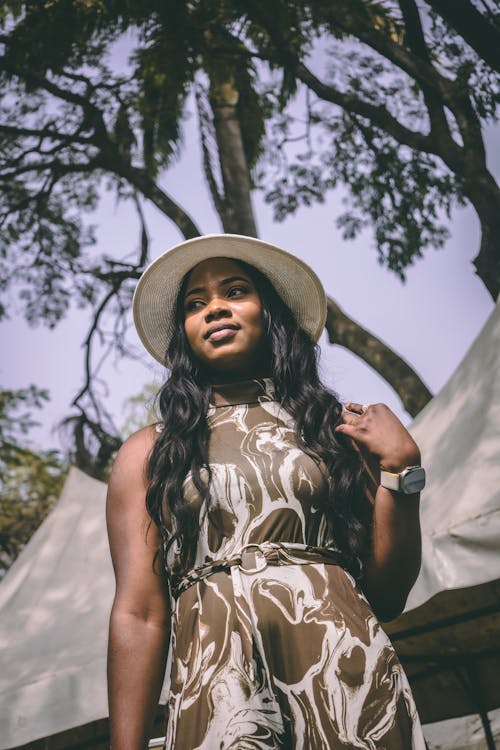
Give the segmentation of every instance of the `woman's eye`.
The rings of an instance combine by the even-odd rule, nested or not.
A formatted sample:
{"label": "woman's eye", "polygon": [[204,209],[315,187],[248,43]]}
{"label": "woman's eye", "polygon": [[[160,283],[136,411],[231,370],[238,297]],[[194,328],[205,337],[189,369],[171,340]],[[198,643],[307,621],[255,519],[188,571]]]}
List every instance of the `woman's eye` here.
{"label": "woman's eye", "polygon": [[228,291],[228,295],[229,297],[236,296],[241,296],[239,295],[244,294],[248,291],[246,287],[239,286],[237,287],[233,287]]}
{"label": "woman's eye", "polygon": [[185,305],[185,310],[188,312],[194,311],[200,309],[201,306],[202,308],[203,302],[200,300],[189,300]]}

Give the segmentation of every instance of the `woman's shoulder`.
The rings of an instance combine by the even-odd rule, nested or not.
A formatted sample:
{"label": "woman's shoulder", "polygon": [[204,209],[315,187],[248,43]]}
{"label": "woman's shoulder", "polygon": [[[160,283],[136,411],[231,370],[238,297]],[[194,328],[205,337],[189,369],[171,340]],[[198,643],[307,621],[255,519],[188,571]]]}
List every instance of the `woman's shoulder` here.
{"label": "woman's shoulder", "polygon": [[126,439],[120,448],[117,454],[114,462],[110,480],[110,484],[134,483],[147,484],[146,475],[147,463],[155,442],[159,434],[155,425],[149,425],[135,432]]}
{"label": "woman's shoulder", "polygon": [[158,436],[160,431],[157,424],[152,424],[144,427],[131,434],[124,442],[121,447],[118,455],[125,454],[129,457],[136,454],[149,453],[153,446]]}

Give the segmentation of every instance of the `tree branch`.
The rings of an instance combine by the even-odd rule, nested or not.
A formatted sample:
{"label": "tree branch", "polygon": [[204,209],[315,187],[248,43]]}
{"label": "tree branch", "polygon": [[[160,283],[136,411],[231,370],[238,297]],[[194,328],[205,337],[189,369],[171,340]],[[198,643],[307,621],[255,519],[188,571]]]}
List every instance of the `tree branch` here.
{"label": "tree branch", "polygon": [[204,173],[215,208],[219,216],[223,216],[226,209],[224,196],[220,194],[212,167],[209,148],[207,141],[207,126],[208,114],[205,110],[202,100],[202,94],[198,85],[195,92],[198,114],[198,119],[200,130]]}
{"label": "tree branch", "polygon": [[86,137],[78,135],[80,128],[75,132],[67,134],[45,128],[40,129],[22,128],[8,125],[4,123],[0,123],[0,133],[5,133],[8,135],[32,137],[36,137],[42,139],[48,138],[53,140],[66,141],[72,144],[76,142],[82,144],[91,145],[93,141],[91,137]]}
{"label": "tree branch", "polygon": [[88,394],[97,416],[99,420],[100,409],[92,392],[91,383],[92,379],[91,352],[92,342],[94,335],[99,329],[99,325],[100,319],[106,307],[110,301],[117,293],[121,285],[125,279],[121,279],[114,282],[111,288],[102,300],[94,314],[93,318],[83,345],[85,349],[85,380],[82,387],[73,400],[71,405],[80,408],[79,403],[83,396]]}
{"label": "tree branch", "polygon": [[89,126],[91,125],[95,133],[109,138],[102,114],[101,110],[92,102],[87,98],[73,91],[70,91],[61,87],[46,77],[34,72],[30,69],[22,67],[18,68],[11,63],[8,57],[4,55],[0,60],[0,69],[2,68],[12,75],[33,86],[44,90],[61,100],[81,107],[85,113],[87,122]]}
{"label": "tree branch", "polygon": [[138,215],[141,228],[141,247],[140,256],[137,268],[143,268],[148,260],[149,254],[149,235],[145,218],[139,198],[135,190],[133,194],[133,199]]}
{"label": "tree branch", "polygon": [[331,85],[320,81],[303,63],[296,61],[294,69],[296,76],[321,99],[335,104],[348,111],[369,119],[374,124],[393,136],[398,142],[414,149],[428,153],[435,153],[435,146],[431,137],[405,127],[382,105],[374,105],[350,94],[342,92]]}
{"label": "tree branch", "polygon": [[381,105],[373,105],[349,94],[344,94],[333,87],[320,81],[302,62],[293,62],[295,75],[322,99],[338,105],[346,110],[370,119],[373,124],[382,129],[401,143],[422,152],[438,155],[451,170],[463,177],[466,166],[466,150],[473,157],[482,157],[481,168],[486,171],[484,142],[482,138],[480,124],[467,94],[454,88],[448,96],[448,104],[455,117],[464,142],[464,147],[459,146],[451,136],[438,94],[427,86],[425,95],[432,127],[430,135],[424,135],[406,128]]}
{"label": "tree branch", "polygon": [[[399,0],[399,4],[405,25],[406,40],[412,52],[427,64],[432,65],[431,59],[424,35],[418,8],[414,0]],[[452,140],[441,97],[435,90],[423,84],[422,89],[429,116],[431,127],[431,133],[440,140],[444,139],[448,141]]]}
{"label": "tree branch", "polygon": [[364,6],[358,3],[354,4],[351,0],[339,0],[324,2],[318,3],[324,19],[328,21],[331,27],[343,31],[365,43],[401,69],[422,86],[426,86],[438,92],[447,101],[452,93],[453,82],[442,74],[430,63],[422,60],[400,44],[375,28],[372,24]]}
{"label": "tree branch", "polygon": [[326,327],[330,343],[346,347],[366,362],[390,384],[399,396],[405,409],[414,418],[432,398],[432,394],[410,365],[394,352],[383,342],[346,315],[344,311],[329,297]]}
{"label": "tree branch", "polygon": [[342,92],[333,86],[322,81],[295,55],[290,52],[281,39],[277,39],[272,28],[266,28],[273,40],[276,51],[272,54],[264,54],[260,52],[248,50],[243,44],[227,47],[219,45],[217,49],[227,55],[235,55],[251,57],[273,64],[278,63],[291,72],[321,99],[335,104],[349,111],[369,119],[392,135],[398,142],[428,153],[434,153],[432,140],[429,136],[405,127],[382,105],[375,105],[346,92]]}
{"label": "tree branch", "polygon": [[126,180],[144,196],[157,206],[161,212],[173,221],[179,229],[185,239],[200,236],[201,232],[187,212],[181,207],[167,194],[163,191],[144,169],[134,166],[120,158],[114,146],[112,152],[102,153],[98,159],[102,167],[107,169]]}
{"label": "tree branch", "polygon": [[[340,32],[358,39],[366,44],[402,70],[421,85],[426,85],[442,94],[445,99],[450,95],[453,82],[438,71],[432,64],[424,62],[407,49],[384,33],[375,28],[364,4],[361,0],[321,0],[315,3],[316,18],[326,24],[335,36]],[[267,16],[261,18],[262,25],[269,36],[275,49],[274,55],[269,53],[249,52],[253,56],[272,62],[277,57],[279,62],[287,66],[295,61],[283,36],[281,28],[275,23],[271,24]],[[244,46],[240,44],[240,49],[232,49],[233,54],[243,52]],[[231,53],[231,49],[223,51]]]}
{"label": "tree branch", "polygon": [[[99,273],[94,269],[90,272],[94,278],[105,280],[110,284],[110,288],[101,301],[95,312],[84,342],[85,354],[84,362],[85,376],[84,384],[73,400],[72,405],[79,410],[81,416],[67,420],[67,427],[71,426],[75,445],[75,460],[80,468],[101,479],[106,479],[106,473],[112,456],[120,446],[121,440],[107,411],[102,409],[100,401],[95,395],[93,386],[98,370],[110,352],[109,346],[97,366],[92,368],[92,342],[97,333],[103,341],[103,334],[100,328],[100,321],[110,301],[115,298],[119,307],[112,337],[113,345],[120,349],[124,348],[116,342],[120,342],[123,332],[118,331],[118,322],[123,319],[127,309],[120,300],[120,290],[124,282],[132,278],[138,278],[149,256],[149,240],[146,223],[138,195],[135,191],[132,196],[138,214],[140,226],[140,251],[138,263],[133,266],[110,260],[111,264],[127,268],[119,272]],[[87,446],[85,436],[86,427],[100,444],[96,455],[92,455],[92,450]],[[82,401],[86,396],[93,411],[94,419],[90,419]],[[103,419],[109,426],[103,427]]]}
{"label": "tree branch", "polygon": [[100,160],[96,158],[83,163],[65,163],[57,159],[46,162],[33,162],[26,165],[10,169],[5,169],[0,172],[0,181],[7,181],[15,177],[31,172],[51,172],[56,179],[70,173],[80,173],[89,171],[93,171],[100,166]]}
{"label": "tree branch", "polygon": [[338,28],[354,36],[385,57],[405,72],[421,86],[423,91],[432,91],[441,98],[442,102],[453,114],[459,127],[464,143],[464,149],[460,148],[452,138],[441,139],[439,155],[452,170],[462,175],[465,165],[464,151],[478,149],[484,152],[484,144],[482,139],[480,125],[469,98],[461,81],[451,79],[443,75],[432,65],[430,58],[426,61],[373,27],[366,12],[360,12],[359,8],[353,12],[353,5],[345,0],[337,0],[336,2],[322,3],[322,11],[333,27]]}
{"label": "tree branch", "polygon": [[[87,124],[93,126],[93,135],[88,142],[97,148],[99,155],[84,165],[62,165],[56,160],[49,164],[27,165],[20,171],[38,171],[55,166],[66,173],[73,171],[85,171],[89,168],[102,167],[125,179],[147,198],[153,202],[160,210],[176,224],[186,239],[198,236],[202,233],[188,214],[169,196],[163,191],[144,169],[134,166],[121,155],[106,129],[102,113],[99,108],[82,95],[65,89],[43,76],[24,69],[15,69],[4,55],[0,61],[9,72],[34,86],[40,87],[63,101],[77,105],[84,111]],[[7,176],[14,176],[21,172],[9,172]]]}
{"label": "tree branch", "polygon": [[427,4],[437,13],[453,28],[457,31],[476,53],[482,58],[496,71],[500,73],[500,31],[482,15],[478,9],[468,0],[426,0]]}

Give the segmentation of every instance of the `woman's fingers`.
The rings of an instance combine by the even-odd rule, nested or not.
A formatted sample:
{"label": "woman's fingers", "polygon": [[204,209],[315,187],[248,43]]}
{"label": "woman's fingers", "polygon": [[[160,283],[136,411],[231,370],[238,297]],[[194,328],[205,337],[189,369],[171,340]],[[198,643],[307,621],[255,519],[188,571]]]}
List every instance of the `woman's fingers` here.
{"label": "woman's fingers", "polygon": [[342,416],[343,424],[346,425],[355,425],[356,423],[359,419],[359,417],[355,415],[344,411],[341,416]]}
{"label": "woman's fingers", "polygon": [[364,409],[364,406],[360,404],[352,402],[347,402],[344,406],[344,411],[347,410],[351,412],[353,412],[357,414],[362,414]]}
{"label": "woman's fingers", "polygon": [[354,414],[358,416],[362,416],[369,410],[373,407],[377,407],[377,404],[361,404],[353,402],[346,402],[343,408],[343,410]]}
{"label": "woman's fingers", "polygon": [[365,404],[360,404],[353,402],[347,402],[344,406],[341,417],[344,423],[338,427],[338,431],[344,431],[341,428],[346,425],[353,427],[363,424],[363,418],[371,405]]}
{"label": "woman's fingers", "polygon": [[361,405],[348,402],[345,405],[341,415],[342,423],[335,428],[335,431],[344,433],[353,436],[356,430],[356,428],[362,416]]}
{"label": "woman's fingers", "polygon": [[377,457],[382,465],[389,470],[410,465],[417,465],[420,461],[418,447],[404,426],[387,406],[383,404],[361,404],[354,402],[347,402],[341,416],[343,422],[336,427],[335,431],[350,437],[360,446],[364,447],[373,455]]}

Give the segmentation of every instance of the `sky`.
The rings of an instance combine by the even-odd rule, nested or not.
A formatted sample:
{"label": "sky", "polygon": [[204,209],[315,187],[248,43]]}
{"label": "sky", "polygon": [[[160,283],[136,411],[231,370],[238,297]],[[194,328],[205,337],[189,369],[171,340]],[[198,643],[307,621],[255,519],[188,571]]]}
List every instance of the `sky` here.
{"label": "sky", "polygon": [[[406,284],[377,262],[373,238],[368,229],[354,241],[344,241],[335,226],[335,219],[341,211],[342,190],[329,192],[325,204],[302,209],[282,223],[273,222],[272,210],[258,193],[253,195],[259,236],[294,253],[312,266],[322,281],[327,293],[353,318],[384,341],[411,364],[434,394],[451,376],[493,309],[494,303],[480,280],[475,275],[471,263],[479,248],[479,224],[471,207],[454,211],[450,224],[451,238],[441,251],[430,250],[408,271]],[[31,329],[21,318],[14,298],[10,320],[0,325],[0,344],[3,355],[0,362],[0,387],[21,388],[33,383],[50,391],[51,401],[37,416],[41,424],[28,435],[35,448],[65,448],[56,426],[70,413],[70,404],[83,382],[83,351],[81,347],[89,321],[89,312],[72,308],[69,315],[52,332],[40,325]],[[406,425],[412,422],[395,393],[370,367],[342,347],[329,345],[324,335],[320,342],[322,350],[321,370],[324,381],[338,393],[341,399],[367,403],[386,402]],[[184,143],[181,158],[161,179],[161,186],[190,213],[204,234],[222,230],[201,175],[201,157],[193,106],[186,117]],[[106,386],[105,402],[120,428],[126,421],[126,400],[138,394],[147,383],[161,384],[165,371],[145,354],[142,363],[124,359],[116,364],[108,362],[100,373]],[[111,195],[103,192],[101,204],[93,221],[99,226],[96,251],[115,256],[136,251],[140,242],[136,216],[129,206],[117,205]],[[144,205],[151,242],[152,259],[182,239],[177,229],[153,205]],[[500,181],[500,127],[486,130],[489,167]],[[133,329],[128,339],[138,351],[144,351]]]}

